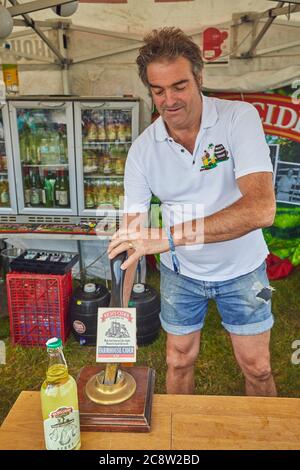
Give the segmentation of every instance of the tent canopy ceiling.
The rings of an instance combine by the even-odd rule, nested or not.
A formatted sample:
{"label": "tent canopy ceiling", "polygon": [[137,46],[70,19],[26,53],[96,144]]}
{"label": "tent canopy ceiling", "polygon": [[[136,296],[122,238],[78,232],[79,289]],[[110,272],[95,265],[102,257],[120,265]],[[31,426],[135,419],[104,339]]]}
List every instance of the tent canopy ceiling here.
{"label": "tent canopy ceiling", "polygon": [[[257,55],[257,50],[272,25],[285,25],[290,28],[300,27],[300,5],[283,2],[256,0],[233,0],[226,2],[219,0],[179,0],[175,1],[165,0],[121,0],[126,3],[114,3],[119,0],[91,0],[98,3],[85,3],[89,0],[82,0],[77,10],[68,20],[63,19],[73,29],[82,30],[87,29],[107,33],[112,32],[119,39],[142,41],[144,34],[151,29],[165,25],[181,27],[185,32],[197,34],[211,25],[225,25],[229,28],[235,26],[234,34],[235,44],[232,40],[227,55],[244,55],[244,57]],[[54,54],[58,63],[63,64],[73,60],[73,56],[64,57],[58,49],[47,38],[42,29],[42,25],[55,28],[56,24],[62,23],[61,18],[49,8],[34,12],[29,16],[13,16],[16,24],[32,22],[34,30]],[[33,4],[52,5],[58,0],[37,0],[33,1],[7,0],[0,0],[0,3],[5,1],[6,5],[12,4],[14,9],[29,6]],[[236,29],[245,30],[240,23],[248,24],[248,30],[249,40],[245,43],[246,49],[239,51],[239,44],[245,42],[245,35],[240,39]],[[30,26],[15,26],[11,39],[32,32]],[[271,8],[277,12],[282,10],[288,14],[271,18],[267,16]],[[120,54],[129,50],[137,50],[132,43],[127,49],[125,44],[120,45]],[[290,34],[286,29],[287,42]],[[262,15],[260,21],[258,15]],[[291,40],[288,44],[294,44]],[[298,9],[298,13],[293,10]],[[111,52],[108,47],[107,52]],[[93,53],[90,58],[94,58]]]}
{"label": "tent canopy ceiling", "polygon": [[[199,0],[155,2],[155,0],[127,0],[127,3],[111,4],[101,3],[80,3],[77,11],[66,21],[71,27],[63,31],[52,28],[45,28],[39,22],[51,21],[53,25],[62,20],[50,8],[29,14],[54,46],[54,54],[30,28],[14,27],[13,34],[8,39],[12,44],[14,50],[20,54],[21,92],[25,94],[50,94],[73,93],[83,95],[102,95],[131,94],[140,96],[145,102],[148,115],[151,104],[147,91],[140,82],[137,73],[135,61],[143,36],[152,29],[163,26],[177,26],[192,36],[195,41],[201,45],[203,30],[209,26],[225,27],[230,32],[227,59],[223,64],[206,64],[204,71],[204,88],[212,90],[235,91],[257,91],[286,85],[300,77],[300,12],[278,16],[263,36],[254,52],[254,58],[241,57],[250,50],[253,42],[268,20],[268,16],[262,14],[268,10],[280,6],[287,7],[288,3],[265,0]],[[68,68],[68,78],[65,72],[61,72],[63,60]],[[252,21],[241,21],[241,16],[247,15]],[[6,7],[17,1],[6,0]],[[32,0],[18,0],[18,3],[25,4]],[[263,15],[259,22],[255,20],[257,14]],[[65,34],[68,39],[66,50],[64,40]],[[39,80],[34,79],[39,69]],[[21,20],[21,15],[13,18]],[[55,50],[60,52],[55,56]]]}
{"label": "tent canopy ceiling", "polygon": [[[277,6],[281,2],[265,0],[232,0],[224,2],[223,0],[196,0],[168,1],[156,3],[155,0],[129,0],[125,3],[116,4],[109,1],[102,0],[101,3],[80,3],[77,10],[71,17],[72,23],[76,25],[107,29],[122,32],[133,32],[143,35],[147,30],[167,25],[175,25],[189,31],[200,26],[206,26],[231,21],[233,13],[255,12],[260,13]],[[59,19],[51,8],[35,12],[30,15],[35,21],[49,19]],[[300,21],[300,12],[291,14],[289,19],[285,16],[280,17],[291,22]],[[18,3],[23,4],[29,3],[29,0],[18,0]],[[9,0],[6,1],[9,7]]]}

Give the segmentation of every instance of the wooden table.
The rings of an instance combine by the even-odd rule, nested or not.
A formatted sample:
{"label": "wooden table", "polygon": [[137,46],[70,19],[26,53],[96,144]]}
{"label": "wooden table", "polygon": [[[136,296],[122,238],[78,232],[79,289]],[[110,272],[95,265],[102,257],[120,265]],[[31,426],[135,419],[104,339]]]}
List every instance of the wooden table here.
{"label": "wooden table", "polygon": [[[101,432],[97,433],[89,432],[82,433],[82,449],[113,450],[131,450],[135,449],[150,450],[166,450],[173,449],[177,450],[228,449],[300,449],[300,399],[284,398],[237,397],[214,396],[154,395],[152,419],[152,429],[150,433],[119,433]],[[43,426],[42,422],[39,392],[22,392],[18,398],[0,429],[0,449],[44,449]]]}

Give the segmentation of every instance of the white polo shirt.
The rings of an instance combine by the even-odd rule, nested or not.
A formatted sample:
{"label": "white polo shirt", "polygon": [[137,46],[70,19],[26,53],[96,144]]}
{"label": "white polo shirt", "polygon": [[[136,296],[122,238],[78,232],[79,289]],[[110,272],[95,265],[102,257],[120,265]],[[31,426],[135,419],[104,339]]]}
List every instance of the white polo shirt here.
{"label": "white polo shirt", "polygon": [[[162,201],[163,222],[166,227],[184,221],[213,214],[230,205],[242,197],[235,179],[248,174],[262,171],[273,172],[272,165],[260,118],[256,108],[249,103],[202,96],[203,102],[203,110],[201,126],[197,137],[193,154],[176,142],[169,136],[161,116],[143,132],[133,143],[128,155],[125,170],[125,204],[124,211],[128,213],[145,212],[149,210],[152,193]],[[197,279],[211,281],[223,281],[254,271],[265,260],[268,251],[261,229],[251,232],[239,238],[223,242],[175,247],[180,264],[180,274]],[[173,270],[171,254],[167,252],[161,254],[161,262]]]}

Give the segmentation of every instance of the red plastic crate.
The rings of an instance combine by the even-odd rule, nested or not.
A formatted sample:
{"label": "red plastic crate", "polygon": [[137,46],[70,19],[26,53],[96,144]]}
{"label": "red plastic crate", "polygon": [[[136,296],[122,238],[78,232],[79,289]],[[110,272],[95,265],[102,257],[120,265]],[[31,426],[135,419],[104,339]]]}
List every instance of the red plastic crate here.
{"label": "red plastic crate", "polygon": [[50,338],[55,336],[61,338],[64,344],[70,332],[69,317],[69,303],[72,292],[72,276],[71,272],[61,275],[55,275],[11,272],[7,275],[6,280],[7,284],[8,306],[10,321],[10,332],[13,343],[28,346],[44,346],[46,341]]}

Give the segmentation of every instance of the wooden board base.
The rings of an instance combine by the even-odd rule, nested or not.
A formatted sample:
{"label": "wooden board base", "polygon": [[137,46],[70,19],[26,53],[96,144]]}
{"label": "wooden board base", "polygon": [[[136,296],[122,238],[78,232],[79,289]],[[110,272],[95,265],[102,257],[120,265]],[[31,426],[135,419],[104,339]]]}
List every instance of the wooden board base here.
{"label": "wooden board base", "polygon": [[129,367],[125,370],[134,377],[137,386],[135,394],[128,400],[120,404],[114,405],[101,405],[93,402],[86,396],[85,389],[86,384],[90,378],[105,368],[102,366],[88,366],[81,369],[77,378],[78,394],[81,431],[104,431],[127,432],[149,432],[150,428],[152,407],[152,401],[154,389],[155,373],[153,369],[146,367]]}

